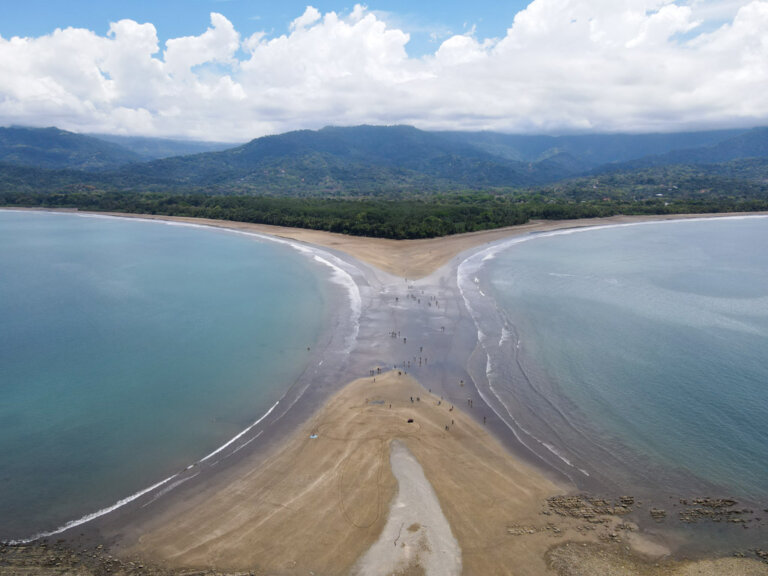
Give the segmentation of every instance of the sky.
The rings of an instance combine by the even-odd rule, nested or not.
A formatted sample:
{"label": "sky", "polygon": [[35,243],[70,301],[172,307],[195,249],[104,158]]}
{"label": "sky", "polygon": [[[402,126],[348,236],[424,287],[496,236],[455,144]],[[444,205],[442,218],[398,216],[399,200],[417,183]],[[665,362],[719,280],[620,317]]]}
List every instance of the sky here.
{"label": "sky", "polygon": [[0,125],[56,126],[78,132],[157,136],[236,142],[289,130],[364,124],[408,124],[430,130],[492,130],[511,133],[663,132],[768,125],[768,0],[563,0],[383,1],[357,5],[340,0],[271,2],[250,0],[67,0],[27,0],[4,4],[0,21]]}

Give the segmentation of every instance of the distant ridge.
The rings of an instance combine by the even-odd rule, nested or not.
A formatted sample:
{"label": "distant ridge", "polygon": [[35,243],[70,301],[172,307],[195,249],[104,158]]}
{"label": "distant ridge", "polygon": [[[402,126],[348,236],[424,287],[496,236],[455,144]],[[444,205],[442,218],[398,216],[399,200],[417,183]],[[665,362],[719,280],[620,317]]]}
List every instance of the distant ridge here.
{"label": "distant ridge", "polygon": [[101,134],[90,134],[89,136],[108,142],[114,143],[135,153],[144,161],[148,161],[177,156],[187,155],[225,150],[237,144],[218,142],[210,142],[150,137],[117,135]]}
{"label": "distant ridge", "polygon": [[588,134],[559,136],[519,135],[488,132],[447,132],[443,134],[469,143],[496,155],[522,161],[538,161],[565,153],[579,161],[581,171],[606,164],[619,163],[654,155],[660,155],[679,150],[712,146],[746,132],[746,129],[674,133],[627,134]]}
{"label": "distant ridge", "polygon": [[72,169],[89,171],[111,169],[122,165],[142,160],[139,155],[119,145],[88,136],[81,135],[56,128],[0,127],[0,162],[9,164],[49,169]]}
{"label": "distant ridge", "polygon": [[270,193],[282,188],[292,193],[332,194],[376,193],[390,189],[409,191],[531,185],[565,176],[567,172],[549,164],[540,166],[509,160],[489,153],[468,143],[408,126],[360,126],[347,128],[328,127],[317,131],[303,130],[259,138],[241,146],[220,152],[168,159],[149,163],[142,168],[146,183],[181,182],[220,187],[231,186],[240,191],[257,190]]}
{"label": "distant ridge", "polygon": [[759,127],[730,136],[723,140],[704,146],[673,150],[663,154],[647,156],[627,163],[621,168],[637,168],[655,166],[717,164],[738,160],[761,158],[768,158],[768,127]]}
{"label": "distant ridge", "polygon": [[[410,197],[457,191],[506,191],[554,185],[607,173],[623,173],[621,184],[632,180],[634,172],[665,169],[666,179],[672,166],[689,166],[683,171],[690,177],[691,167],[708,178],[727,178],[730,183],[740,180],[759,181],[765,178],[768,161],[768,128],[645,135],[609,134],[553,136],[515,135],[487,132],[429,132],[405,125],[383,126],[362,125],[297,131],[257,138],[240,146],[146,138],[85,136],[53,128],[0,128],[0,179],[8,189],[29,191],[81,186],[111,191],[319,197]],[[160,159],[155,157],[176,152],[186,153]]]}

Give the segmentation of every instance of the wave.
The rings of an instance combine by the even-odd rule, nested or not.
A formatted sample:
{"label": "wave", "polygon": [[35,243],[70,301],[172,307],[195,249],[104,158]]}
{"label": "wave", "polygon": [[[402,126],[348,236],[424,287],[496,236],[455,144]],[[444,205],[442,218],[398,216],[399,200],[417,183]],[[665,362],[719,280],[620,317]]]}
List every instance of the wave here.
{"label": "wave", "polygon": [[[485,344],[490,340],[481,326],[480,321],[481,315],[472,304],[469,292],[473,291],[481,294],[479,278],[474,274],[479,270],[483,263],[489,260],[489,255],[498,251],[493,246],[475,253],[457,265],[457,286],[466,308],[476,327],[478,344],[485,350],[486,360],[485,375],[488,390],[494,398],[492,399],[484,392],[484,387],[480,386],[472,379],[478,393],[485,403],[509,429],[517,441],[532,454],[546,462],[530,444],[528,438],[535,440],[531,434],[515,419],[508,405],[494,388],[494,367],[492,358]],[[503,333],[498,342],[500,346],[505,342]],[[499,404],[507,414],[503,415],[499,409]],[[517,243],[519,238],[512,242]]]}
{"label": "wave", "polygon": [[51,531],[39,533],[29,538],[16,540],[11,540],[4,543],[12,545],[27,544],[40,539],[49,537],[63,532],[91,521],[114,511],[162,486],[177,477],[179,474],[175,474],[151,486],[122,499],[110,506],[84,516],[78,519],[70,521],[63,525]]}
{"label": "wave", "polygon": [[277,407],[280,402],[279,400],[270,407],[268,411],[252,424],[232,438],[227,442],[206,456],[199,460],[200,463],[205,462],[215,455],[221,452],[239,439],[262,421]]}
{"label": "wave", "polygon": [[[118,501],[111,505],[77,519],[68,522],[53,530],[38,533],[28,538],[11,540],[4,542],[11,545],[26,544],[44,538],[59,534],[108,514],[154,491],[180,476],[180,472],[169,477]],[[281,401],[277,401],[259,419],[218,448],[203,458],[185,468],[185,472],[206,461],[227,448],[243,436],[270,415]],[[198,475],[199,472],[189,477],[180,479],[155,496],[152,501],[176,487]],[[233,454],[260,436],[262,432],[259,432],[256,436],[234,450]]]}
{"label": "wave", "polygon": [[[542,455],[541,449],[555,457],[569,468],[589,477],[587,471],[573,464],[570,458],[550,442],[544,441],[525,426],[516,418],[505,394],[498,390],[498,384],[505,372],[502,367],[493,358],[504,353],[503,349],[511,347],[513,356],[518,352],[520,341],[513,328],[509,326],[500,312],[493,296],[489,298],[482,289],[478,274],[485,264],[495,258],[497,254],[513,245],[528,241],[544,235],[531,235],[514,238],[489,246],[469,255],[457,266],[457,284],[466,308],[476,327],[478,343],[486,354],[486,365],[484,385],[474,384],[483,401],[487,404],[512,433],[516,440],[530,453],[548,465],[553,464]],[[555,466],[568,477],[572,478],[570,473]],[[484,388],[489,392],[490,396],[486,394]]]}

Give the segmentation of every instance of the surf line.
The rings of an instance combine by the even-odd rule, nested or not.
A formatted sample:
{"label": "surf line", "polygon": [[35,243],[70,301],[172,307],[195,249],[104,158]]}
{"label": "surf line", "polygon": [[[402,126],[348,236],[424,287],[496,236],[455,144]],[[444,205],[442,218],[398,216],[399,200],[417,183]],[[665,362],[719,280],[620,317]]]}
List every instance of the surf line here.
{"label": "surf line", "polygon": [[278,405],[281,401],[277,400],[268,411],[252,424],[232,438],[227,442],[200,460],[199,461],[200,463],[204,462],[225,449],[235,442],[247,433],[267,417]]}
{"label": "surf line", "polygon": [[6,541],[5,543],[10,545],[27,544],[42,538],[46,538],[58,534],[107,514],[139,498],[176,478],[179,474],[177,473],[145,489],[123,499],[110,506],[75,520],[70,521],[58,528],[52,531],[39,533],[27,539],[23,539]]}
{"label": "surf line", "polygon": [[[177,473],[144,489],[118,501],[113,505],[106,507],[75,520],[70,521],[52,531],[42,532],[28,538],[8,540],[2,543],[13,545],[27,544],[43,538],[47,538],[59,534],[108,514],[132,502],[157,489],[178,477],[182,473]],[[251,430],[271,414],[280,402],[279,399],[268,411],[252,424],[232,438],[227,442],[197,462],[198,465],[227,448]],[[261,431],[256,437],[245,443],[248,444],[260,436]],[[194,464],[187,467],[185,471],[194,468]]]}

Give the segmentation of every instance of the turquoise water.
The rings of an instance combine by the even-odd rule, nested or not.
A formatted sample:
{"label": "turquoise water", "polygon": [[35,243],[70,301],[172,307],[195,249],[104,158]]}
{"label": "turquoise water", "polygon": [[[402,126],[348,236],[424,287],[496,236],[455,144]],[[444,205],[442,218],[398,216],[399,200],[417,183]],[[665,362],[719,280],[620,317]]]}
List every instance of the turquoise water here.
{"label": "turquoise water", "polygon": [[29,536],[99,509],[160,480],[204,456],[254,421],[279,399],[305,368],[308,347],[314,345],[326,323],[324,271],[290,247],[227,232],[149,222],[55,214],[0,211],[0,539]]}
{"label": "turquoise water", "polygon": [[[514,346],[503,353],[518,356],[516,367],[493,374],[499,394],[514,394],[525,387],[524,397],[548,406],[550,429],[530,418],[530,431],[566,461],[576,477],[627,478],[626,488],[632,481],[671,493],[708,489],[756,502],[768,502],[768,248],[768,218],[752,218],[645,224],[543,237],[511,246],[485,264],[485,282],[499,306]],[[513,383],[506,389],[500,381],[507,379]]]}

